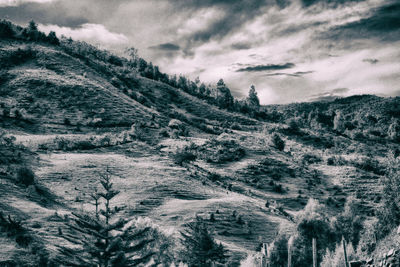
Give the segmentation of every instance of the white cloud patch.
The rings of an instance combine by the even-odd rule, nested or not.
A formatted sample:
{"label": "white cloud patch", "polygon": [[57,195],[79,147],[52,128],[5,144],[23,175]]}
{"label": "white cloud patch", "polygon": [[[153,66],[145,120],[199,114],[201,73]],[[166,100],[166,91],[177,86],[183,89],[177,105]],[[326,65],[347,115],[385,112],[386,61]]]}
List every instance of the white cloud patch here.
{"label": "white cloud patch", "polygon": [[13,6],[18,6],[25,3],[47,3],[55,1],[53,0],[0,0],[0,7]]}
{"label": "white cloud patch", "polygon": [[61,27],[57,25],[39,25],[39,29],[47,33],[51,31],[55,31],[58,36],[64,35],[64,36],[73,38],[73,39],[85,41],[92,43],[108,46],[109,45],[120,45],[128,43],[128,38],[124,34],[111,32],[103,25],[99,24],[92,24],[88,23],[82,25],[78,28]]}

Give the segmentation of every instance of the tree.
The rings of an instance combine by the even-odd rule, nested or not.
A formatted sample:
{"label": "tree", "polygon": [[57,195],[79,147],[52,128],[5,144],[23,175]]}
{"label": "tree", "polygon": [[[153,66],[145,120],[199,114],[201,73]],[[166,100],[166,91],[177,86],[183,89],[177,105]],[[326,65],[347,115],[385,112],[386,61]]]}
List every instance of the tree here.
{"label": "tree", "polygon": [[251,85],[248,96],[247,101],[249,104],[250,108],[257,110],[259,109],[260,105],[259,99],[256,92],[255,87],[254,85]]}
{"label": "tree", "polygon": [[212,266],[213,261],[214,262],[222,263],[226,260],[225,249],[220,242],[220,244],[216,243],[212,235],[208,229],[206,224],[201,218],[197,217],[195,221],[188,224],[187,226],[187,230],[181,233],[183,238],[182,243],[184,247],[184,252],[182,252],[182,259],[190,266],[196,266],[200,267],[207,266]]}
{"label": "tree", "polygon": [[57,34],[53,31],[50,31],[47,37],[47,41],[51,44],[56,45],[60,45],[60,42],[56,35]]}
{"label": "tree", "polygon": [[217,104],[222,108],[224,108],[229,109],[233,107],[234,101],[233,97],[231,94],[230,90],[225,84],[223,80],[224,79],[220,79],[217,84],[216,92],[216,96]]}
{"label": "tree", "polygon": [[381,184],[383,185],[383,189],[382,198],[383,202],[380,208],[377,213],[378,220],[378,224],[375,231],[378,239],[384,238],[388,234],[396,227],[400,224],[400,161],[400,157],[394,158],[392,155],[389,160],[387,174],[381,178]]}
{"label": "tree", "polygon": [[111,207],[110,201],[120,192],[113,188],[111,181],[111,176],[108,168],[105,173],[101,175],[100,181],[103,191],[92,196],[97,206],[100,198],[104,203],[104,207],[96,210],[95,216],[88,214],[84,214],[72,213],[73,217],[68,224],[71,233],[63,234],[63,238],[78,246],[77,248],[63,247],[59,247],[61,254],[67,257],[58,260],[64,265],[73,266],[94,266],[98,267],[131,266],[135,266],[141,263],[145,263],[149,261],[154,253],[145,251],[146,246],[154,240],[146,238],[146,234],[151,228],[135,229],[134,224],[129,225],[129,221],[121,219],[114,219],[115,214],[120,210],[118,207]]}
{"label": "tree", "polygon": [[31,20],[29,23],[28,28],[29,31],[38,31],[38,28],[36,22],[33,21],[35,20]]}

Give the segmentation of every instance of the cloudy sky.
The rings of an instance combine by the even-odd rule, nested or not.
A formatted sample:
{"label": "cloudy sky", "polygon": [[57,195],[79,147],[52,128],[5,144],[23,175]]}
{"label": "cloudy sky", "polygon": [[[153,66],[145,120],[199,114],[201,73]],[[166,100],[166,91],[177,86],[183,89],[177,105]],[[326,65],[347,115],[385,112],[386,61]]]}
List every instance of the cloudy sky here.
{"label": "cloudy sky", "polygon": [[127,47],[139,48],[139,54],[147,60],[159,65],[162,71],[169,73],[184,74],[193,79],[198,76],[206,83],[215,83],[219,78],[223,78],[235,96],[240,97],[246,95],[251,84],[255,85],[262,104],[302,101],[332,96],[345,96],[357,94],[400,95],[400,0],[195,0],[0,0],[0,17],[9,19],[24,26],[33,18],[39,24],[39,28],[46,32],[53,30],[59,35],[63,34],[120,52]]}

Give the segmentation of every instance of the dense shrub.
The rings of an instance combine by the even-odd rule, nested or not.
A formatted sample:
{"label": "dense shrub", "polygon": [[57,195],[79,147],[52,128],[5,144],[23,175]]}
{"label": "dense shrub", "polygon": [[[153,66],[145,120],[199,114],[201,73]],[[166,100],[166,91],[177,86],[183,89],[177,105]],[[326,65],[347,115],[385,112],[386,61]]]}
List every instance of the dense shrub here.
{"label": "dense shrub", "polygon": [[318,163],[322,161],[322,158],[319,156],[315,154],[313,154],[307,153],[303,155],[302,158],[303,163],[311,164]]}
{"label": "dense shrub", "polygon": [[179,150],[174,154],[173,155],[173,159],[176,164],[181,165],[186,162],[194,161],[196,159],[196,155],[194,153],[187,149],[181,149],[183,150]]}
{"label": "dense shrub", "polygon": [[[320,267],[349,267],[345,265],[344,250],[342,242],[340,245],[337,245],[334,251],[327,250],[327,251],[320,265]],[[353,261],[358,260],[359,258],[352,245],[353,244],[348,244],[346,247],[347,260],[350,262]]]}
{"label": "dense shrub", "polygon": [[274,147],[281,151],[283,151],[285,147],[285,141],[283,140],[282,139],[277,133],[274,133],[272,137],[272,143]]}
{"label": "dense shrub", "polygon": [[25,166],[18,169],[17,174],[17,182],[22,184],[26,186],[33,185],[35,184],[35,176],[33,172],[30,168]]}
{"label": "dense shrub", "polygon": [[234,140],[222,140],[212,139],[207,141],[204,145],[198,147],[196,151],[198,157],[212,163],[222,163],[227,162],[236,161],[242,158],[246,153],[244,149]]}
{"label": "dense shrub", "polygon": [[11,22],[5,20],[1,20],[0,23],[0,37],[3,38],[13,38],[15,33],[14,32]]}
{"label": "dense shrub", "polygon": [[385,167],[380,164],[380,162],[374,159],[372,159],[369,157],[365,158],[363,158],[358,160],[352,161],[352,164],[356,167],[368,172],[371,172],[378,175],[384,175],[386,171]]}
{"label": "dense shrub", "polygon": [[327,164],[333,166],[342,166],[347,164],[347,162],[343,157],[339,156],[332,156],[327,159]]}

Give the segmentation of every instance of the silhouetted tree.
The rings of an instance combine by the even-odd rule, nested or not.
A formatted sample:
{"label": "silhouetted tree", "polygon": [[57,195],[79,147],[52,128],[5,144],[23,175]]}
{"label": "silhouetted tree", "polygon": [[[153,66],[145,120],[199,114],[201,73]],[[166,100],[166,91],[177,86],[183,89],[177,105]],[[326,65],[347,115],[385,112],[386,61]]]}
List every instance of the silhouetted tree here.
{"label": "silhouetted tree", "polygon": [[51,44],[56,45],[60,45],[60,42],[56,35],[57,34],[53,31],[50,31],[47,37],[47,41]]}

